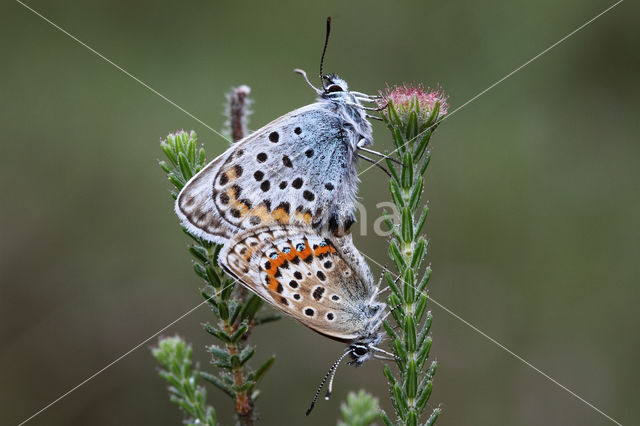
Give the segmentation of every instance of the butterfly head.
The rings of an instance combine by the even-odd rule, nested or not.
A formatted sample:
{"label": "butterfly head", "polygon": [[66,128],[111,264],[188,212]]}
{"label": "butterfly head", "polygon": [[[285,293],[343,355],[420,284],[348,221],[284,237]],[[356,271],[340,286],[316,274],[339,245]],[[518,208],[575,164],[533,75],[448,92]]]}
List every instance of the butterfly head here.
{"label": "butterfly head", "polygon": [[357,341],[349,345],[350,353],[352,360],[348,363],[357,367],[372,358],[374,350],[372,348],[381,342],[383,334],[377,330],[376,332]]}
{"label": "butterfly head", "polygon": [[381,315],[384,312],[385,304],[381,303],[373,302],[366,309],[368,319],[364,331],[361,336],[357,338],[349,344],[350,354],[352,359],[350,365],[358,366],[372,358],[374,349],[382,340],[383,334],[380,330],[382,323]]}
{"label": "butterfly head", "polygon": [[348,86],[345,80],[341,79],[337,74],[330,74],[323,76],[324,86],[323,97],[343,96],[348,93]]}

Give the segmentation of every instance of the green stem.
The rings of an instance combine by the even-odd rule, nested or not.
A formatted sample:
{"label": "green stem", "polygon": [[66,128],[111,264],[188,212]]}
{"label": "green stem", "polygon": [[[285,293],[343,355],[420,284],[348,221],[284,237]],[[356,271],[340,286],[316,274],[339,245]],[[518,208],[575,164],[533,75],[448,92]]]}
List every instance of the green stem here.
{"label": "green stem", "polygon": [[[407,122],[400,122],[400,117],[391,101],[385,120],[392,133],[396,147],[396,157],[405,165],[397,171],[391,162],[387,162],[387,166],[393,168],[390,180],[390,189],[392,200],[400,213],[398,230],[393,232],[390,241],[390,256],[398,270],[398,274],[402,279],[400,285],[391,285],[391,294],[388,301],[389,305],[394,307],[393,317],[399,329],[393,333],[396,338],[393,347],[395,355],[399,358],[397,362],[400,378],[395,378],[390,370],[384,370],[389,382],[393,404],[396,412],[396,425],[418,425],[431,393],[432,385],[431,369],[427,370],[426,359],[431,346],[431,338],[427,337],[431,323],[431,315],[429,311],[424,322],[427,297],[424,288],[432,270],[428,267],[421,267],[423,259],[427,251],[426,239],[420,234],[426,218],[427,206],[419,213],[420,201],[423,188],[423,177],[428,167],[430,156],[428,149],[431,131],[420,134],[418,120],[416,112],[409,114]],[[435,409],[428,419],[429,424],[434,424],[440,409]],[[393,330],[392,324],[384,324],[387,330]],[[422,158],[426,151],[426,158]]]}

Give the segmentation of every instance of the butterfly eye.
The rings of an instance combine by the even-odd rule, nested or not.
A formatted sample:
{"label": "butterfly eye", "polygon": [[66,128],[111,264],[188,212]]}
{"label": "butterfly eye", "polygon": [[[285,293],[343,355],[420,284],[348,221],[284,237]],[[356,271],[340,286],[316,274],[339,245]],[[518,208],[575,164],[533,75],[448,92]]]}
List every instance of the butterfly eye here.
{"label": "butterfly eye", "polygon": [[353,353],[357,356],[364,356],[367,352],[367,350],[365,348],[361,347],[356,347],[353,351]]}
{"label": "butterfly eye", "polygon": [[342,87],[336,84],[333,84],[327,88],[327,92],[331,93],[334,92],[341,92],[343,91]]}

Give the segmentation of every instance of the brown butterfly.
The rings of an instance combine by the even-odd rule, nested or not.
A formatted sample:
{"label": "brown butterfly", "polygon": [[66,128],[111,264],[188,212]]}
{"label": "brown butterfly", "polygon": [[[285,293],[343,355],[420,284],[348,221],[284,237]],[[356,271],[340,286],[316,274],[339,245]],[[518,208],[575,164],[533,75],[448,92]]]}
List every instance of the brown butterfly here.
{"label": "brown butterfly", "polygon": [[348,348],[333,365],[323,380],[307,413],[311,411],[318,395],[327,378],[331,376],[326,399],[331,393],[334,374],[340,362],[347,356],[351,356],[351,364],[358,366],[372,357],[378,357],[373,352],[389,353],[376,347],[382,340],[381,326],[386,305],[375,300],[380,291],[375,285],[366,262],[352,244],[350,236],[338,239],[322,236],[310,227],[299,225],[274,225],[251,229],[237,235],[223,247],[219,255],[219,263],[243,285],[280,311],[326,337],[347,343]]}

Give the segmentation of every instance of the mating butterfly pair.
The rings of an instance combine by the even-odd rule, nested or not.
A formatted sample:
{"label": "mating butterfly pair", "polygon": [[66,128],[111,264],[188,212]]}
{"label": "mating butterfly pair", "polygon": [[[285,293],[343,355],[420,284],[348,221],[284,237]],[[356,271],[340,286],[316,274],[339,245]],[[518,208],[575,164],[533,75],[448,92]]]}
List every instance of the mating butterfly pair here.
{"label": "mating butterfly pair", "polygon": [[330,375],[328,398],[337,365],[347,356],[351,356],[353,364],[358,365],[372,357],[374,352],[386,352],[376,347],[383,338],[380,329],[385,304],[375,300],[378,292],[366,263],[353,244],[348,231],[354,220],[354,207],[358,181],[356,162],[360,150],[376,153],[365,148],[373,143],[372,128],[362,102],[376,102],[376,97],[349,91],[346,82],[335,75],[322,76],[322,90],[313,86],[303,71],[297,70],[318,95],[317,101],[282,116],[233,145],[190,180],[177,197],[175,210],[182,223],[192,234],[223,245],[219,258],[220,265],[244,286],[284,313],[324,336],[347,343],[348,348],[331,368],[323,380],[321,388]]}

